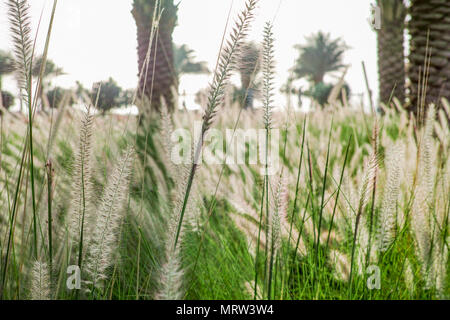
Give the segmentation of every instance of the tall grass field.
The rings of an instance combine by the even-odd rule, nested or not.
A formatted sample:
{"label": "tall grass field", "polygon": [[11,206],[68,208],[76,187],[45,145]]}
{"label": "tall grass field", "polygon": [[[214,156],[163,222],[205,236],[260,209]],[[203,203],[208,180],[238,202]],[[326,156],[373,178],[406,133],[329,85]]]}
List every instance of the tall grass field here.
{"label": "tall grass field", "polygon": [[[446,299],[450,298],[449,271],[450,155],[450,103],[443,98],[440,109],[428,104],[419,117],[412,116],[395,98],[391,107],[363,109],[335,96],[325,107],[302,113],[288,104],[274,107],[275,51],[281,50],[273,36],[271,23],[267,23],[261,38],[261,90],[254,108],[243,108],[230,97],[229,79],[239,64],[242,45],[254,19],[257,0],[246,0],[241,13],[234,20],[230,18],[231,32],[225,36],[202,109],[194,111],[179,107],[170,112],[163,101],[160,110],[152,109],[151,100],[135,94],[134,100],[140,115],[102,114],[97,107],[98,96],[86,101],[81,110],[67,106],[67,95],[51,112],[41,112],[39,95],[45,62],[38,77],[32,75],[35,52],[35,34],[31,29],[27,1],[8,0],[8,6],[17,76],[20,83],[25,114],[2,110],[0,129],[0,298],[8,300],[77,300],[194,299],[211,300],[246,299],[250,300],[369,299]],[[42,57],[47,58],[54,17],[59,14],[55,1],[49,26],[40,25],[40,31],[47,34]],[[151,36],[159,27],[154,23]]]}

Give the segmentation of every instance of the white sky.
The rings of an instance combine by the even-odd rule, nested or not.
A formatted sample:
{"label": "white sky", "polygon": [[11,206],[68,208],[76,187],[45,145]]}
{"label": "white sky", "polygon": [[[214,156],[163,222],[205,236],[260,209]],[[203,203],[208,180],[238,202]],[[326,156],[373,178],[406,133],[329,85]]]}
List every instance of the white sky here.
{"label": "white sky", "polygon": [[[67,87],[74,86],[76,80],[81,81],[89,89],[95,81],[105,80],[111,75],[123,88],[134,88],[137,82],[136,28],[131,12],[132,0],[59,0],[57,8],[49,53],[49,57],[68,74],[55,79],[52,83]],[[370,0],[260,0],[259,7],[249,38],[260,42],[265,22],[274,20],[274,29],[277,66],[278,86],[285,82],[298,53],[292,46],[304,42],[305,37],[320,30],[331,33],[332,37],[341,37],[351,48],[345,54],[345,63],[351,64],[346,79],[354,93],[365,93],[365,85],[360,61],[365,61],[372,91],[377,94],[376,37],[367,20],[370,12]],[[229,9],[232,4],[234,13],[241,9],[245,0],[181,0],[178,16],[178,25],[174,33],[174,42],[178,44],[186,44],[195,51],[198,60],[207,61],[212,71],[215,64]],[[53,0],[30,0],[34,32],[43,9],[43,17],[38,39],[38,50],[43,48]],[[0,49],[9,50],[11,45],[5,3],[0,1]],[[189,83],[181,86],[191,94],[195,94]],[[200,82],[196,87],[206,86],[206,79],[200,77]],[[4,81],[7,89],[14,88],[12,81]]]}

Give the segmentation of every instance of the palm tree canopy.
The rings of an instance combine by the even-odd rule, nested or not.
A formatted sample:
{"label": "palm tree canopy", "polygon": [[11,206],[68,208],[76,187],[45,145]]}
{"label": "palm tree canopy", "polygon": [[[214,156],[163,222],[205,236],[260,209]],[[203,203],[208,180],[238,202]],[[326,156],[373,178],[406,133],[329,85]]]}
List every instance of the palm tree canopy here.
{"label": "palm tree canopy", "polygon": [[403,22],[405,18],[407,10],[405,5],[402,0],[377,0],[377,4],[381,10],[382,28],[392,23],[396,24],[399,22]]}
{"label": "palm tree canopy", "polygon": [[300,55],[296,62],[293,72],[297,77],[301,78],[305,77],[312,81],[316,84],[322,82],[326,73],[338,70],[344,66],[342,61],[345,50],[348,49],[347,45],[339,38],[332,40],[330,35],[319,31],[318,33],[306,38],[307,42],[305,45],[297,45],[296,48],[300,51]]}
{"label": "palm tree canopy", "polygon": [[205,62],[194,62],[194,50],[190,49],[187,45],[184,44],[180,46],[174,44],[174,65],[175,71],[178,77],[182,74],[186,74],[188,73],[195,74],[208,73],[210,72]]}
{"label": "palm tree canopy", "polygon": [[[133,8],[134,14],[138,13],[142,16],[148,16],[152,17],[154,13],[155,7],[157,0],[133,0]],[[159,0],[160,6],[158,13],[163,7],[164,11],[163,16],[166,21],[172,21],[175,26],[177,19],[177,12],[179,4],[175,4],[173,0]]]}

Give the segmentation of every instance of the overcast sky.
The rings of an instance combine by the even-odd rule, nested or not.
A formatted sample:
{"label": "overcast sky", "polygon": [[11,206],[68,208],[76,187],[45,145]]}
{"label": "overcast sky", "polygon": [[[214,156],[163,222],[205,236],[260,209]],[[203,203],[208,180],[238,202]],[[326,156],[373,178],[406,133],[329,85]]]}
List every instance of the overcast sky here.
{"label": "overcast sky", "polygon": [[[136,27],[131,14],[132,0],[59,0],[57,8],[50,48],[49,57],[68,74],[53,81],[60,86],[72,87],[77,79],[90,89],[93,82],[107,79],[110,75],[124,88],[135,87],[137,80]],[[331,33],[332,37],[341,37],[350,48],[345,55],[345,63],[351,64],[346,79],[354,93],[365,93],[365,85],[360,61],[365,61],[371,87],[377,93],[376,37],[367,20],[370,13],[370,0],[261,0],[250,36],[250,40],[261,41],[263,28],[266,21],[274,21],[274,33],[276,41],[277,85],[281,86],[287,79],[288,73],[298,55],[297,50],[293,48],[295,44],[304,43],[305,37],[320,30]],[[174,33],[174,42],[178,44],[186,44],[196,52],[197,59],[207,61],[211,70],[214,68],[228,13],[231,6],[234,14],[241,8],[245,0],[181,0],[178,15],[178,24]],[[30,0],[34,31],[42,11],[43,15],[38,43],[38,48],[42,50],[53,0]],[[0,49],[6,50],[10,49],[10,38],[4,1],[0,1]],[[192,91],[188,84],[184,84],[188,91]],[[12,88],[11,80],[5,87]],[[206,85],[206,80],[198,85]]]}

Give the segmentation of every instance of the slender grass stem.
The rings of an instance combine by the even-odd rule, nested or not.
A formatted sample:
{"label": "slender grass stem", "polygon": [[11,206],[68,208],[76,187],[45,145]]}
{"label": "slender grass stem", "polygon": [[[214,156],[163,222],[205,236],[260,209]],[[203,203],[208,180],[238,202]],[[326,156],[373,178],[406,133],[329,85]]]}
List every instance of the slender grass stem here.
{"label": "slender grass stem", "polygon": [[53,262],[53,252],[52,229],[52,197],[53,189],[52,191],[53,179],[53,173],[52,162],[48,161],[46,165],[47,169],[48,203],[48,243],[49,265],[50,279],[52,278]]}
{"label": "slender grass stem", "polygon": [[[329,134],[327,151],[325,169],[323,179],[321,202],[319,214],[319,220],[317,230],[318,228],[318,235],[320,235],[321,231],[322,222],[323,214],[324,202],[326,185],[328,172],[329,157],[330,151],[331,135],[333,127],[333,120],[332,118]],[[318,263],[318,259],[320,243],[320,236],[317,237],[316,252],[315,251],[316,259],[316,264]]]}
{"label": "slender grass stem", "polygon": [[223,93],[224,87],[234,64],[234,56],[238,51],[243,40],[250,26],[250,22],[253,17],[253,11],[255,10],[258,0],[247,0],[246,7],[240,16],[239,21],[237,23],[232,36],[232,41],[228,42],[228,47],[223,51],[223,55],[221,58],[221,66],[219,69],[220,72],[216,72],[211,87],[211,92],[209,98],[208,106],[204,114],[201,133],[195,149],[195,153],[188,181],[181,211],[174,244],[174,248],[176,248],[180,234],[188,199],[189,199],[193,181],[200,158],[201,153],[205,136],[214,119],[217,107],[221,104],[223,97]]}
{"label": "slender grass stem", "polygon": [[294,214],[296,213],[299,190],[299,185],[300,181],[302,164],[303,160],[304,148],[305,137],[306,127],[306,116],[304,117],[302,133],[301,148],[301,149],[299,158],[298,169],[295,192],[293,210],[292,208],[291,220],[288,239],[288,243],[289,243],[292,235],[292,230],[294,218]]}
{"label": "slender grass stem", "polygon": [[335,202],[333,209],[331,220],[328,232],[325,253],[326,251],[327,253],[329,244],[331,231],[333,226],[337,207],[338,205],[339,197],[343,180],[345,170],[347,162],[349,151],[349,150],[351,143],[352,135],[350,135],[347,145],[345,153],[344,162],[341,172],[340,178],[337,191]]}
{"label": "slender grass stem", "polygon": [[259,218],[258,229],[258,234],[256,250],[255,259],[255,275],[254,282],[255,280],[254,293],[254,299],[256,300],[257,296],[258,272],[259,259],[260,245],[262,227],[263,215],[264,202],[265,192],[265,182],[266,176],[264,176],[263,186],[262,190],[261,201]]}

